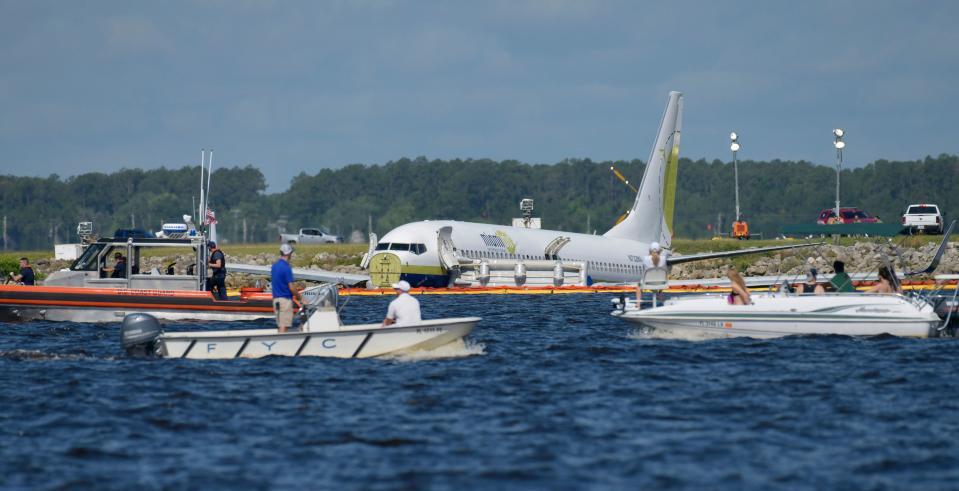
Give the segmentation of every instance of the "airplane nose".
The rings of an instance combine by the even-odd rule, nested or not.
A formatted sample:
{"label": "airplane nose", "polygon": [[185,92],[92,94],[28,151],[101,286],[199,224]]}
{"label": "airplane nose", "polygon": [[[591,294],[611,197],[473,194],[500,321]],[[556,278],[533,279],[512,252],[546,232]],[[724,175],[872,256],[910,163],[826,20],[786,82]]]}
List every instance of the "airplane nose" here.
{"label": "airplane nose", "polygon": [[401,272],[401,262],[397,255],[387,252],[382,252],[374,255],[370,261],[369,266],[370,275],[373,286],[380,287],[389,287],[399,281]]}

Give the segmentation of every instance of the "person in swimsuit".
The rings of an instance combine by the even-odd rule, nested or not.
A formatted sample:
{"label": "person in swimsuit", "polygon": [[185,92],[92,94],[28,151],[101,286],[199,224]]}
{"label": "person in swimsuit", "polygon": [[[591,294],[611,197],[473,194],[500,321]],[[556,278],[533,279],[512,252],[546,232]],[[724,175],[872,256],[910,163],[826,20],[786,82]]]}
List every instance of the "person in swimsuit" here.
{"label": "person in swimsuit", "polygon": [[746,305],[751,304],[750,294],[742,277],[734,267],[732,267],[727,271],[727,276],[731,282],[731,292],[728,297],[728,303],[736,305]]}
{"label": "person in swimsuit", "polygon": [[901,291],[898,287],[898,283],[893,274],[887,266],[883,265],[879,269],[878,273],[879,277],[879,281],[873,286],[864,293],[901,293]]}

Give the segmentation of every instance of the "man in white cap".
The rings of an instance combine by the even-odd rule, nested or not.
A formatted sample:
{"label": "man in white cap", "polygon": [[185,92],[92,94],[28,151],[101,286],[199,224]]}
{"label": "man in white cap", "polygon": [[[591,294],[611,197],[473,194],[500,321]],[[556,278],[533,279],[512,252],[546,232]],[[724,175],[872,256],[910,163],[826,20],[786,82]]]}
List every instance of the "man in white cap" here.
{"label": "man in white cap", "polygon": [[643,258],[644,268],[648,269],[656,267],[660,267],[665,268],[667,265],[666,256],[662,254],[662,248],[658,242],[651,242],[649,249],[649,254]]}
{"label": "man in white cap", "polygon": [[[652,268],[666,268],[667,266],[666,256],[662,252],[662,248],[658,242],[652,242],[649,247],[649,254],[643,257],[643,272],[647,271]],[[641,305],[642,289],[642,280],[637,284],[636,293],[637,305]],[[660,291],[657,295],[657,300],[661,301],[663,298]]]}
{"label": "man in white cap", "polygon": [[397,294],[397,298],[392,301],[389,305],[387,315],[383,322],[384,326],[416,323],[421,321],[421,315],[419,302],[413,297],[409,293],[411,286],[407,281],[402,280],[392,285]]}
{"label": "man in white cap", "polygon": [[280,246],[280,258],[271,266],[271,286],[274,310],[279,333],[285,333],[293,325],[293,301],[299,294],[294,284],[294,279],[290,261],[294,249],[289,244],[285,243]]}

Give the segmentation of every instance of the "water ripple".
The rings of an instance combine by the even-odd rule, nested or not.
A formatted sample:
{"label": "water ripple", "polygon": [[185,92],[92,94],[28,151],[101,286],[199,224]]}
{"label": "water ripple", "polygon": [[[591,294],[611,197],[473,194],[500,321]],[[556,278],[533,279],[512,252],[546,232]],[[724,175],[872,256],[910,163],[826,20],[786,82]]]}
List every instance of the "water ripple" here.
{"label": "water ripple", "polygon": [[[421,297],[426,317],[478,315],[485,319],[465,343],[434,354],[412,353],[386,359],[350,360],[272,357],[258,360],[211,361],[130,359],[119,348],[118,326],[40,322],[3,325],[0,352],[0,473],[10,488],[205,488],[216,489],[339,488],[356,489],[441,488],[581,489],[586,488],[744,489],[786,488],[951,488],[959,478],[959,467],[951,465],[959,448],[959,394],[949,381],[959,354],[959,340],[906,340],[893,337],[798,336],[771,340],[733,339],[701,342],[649,339],[634,335],[629,325],[609,316],[608,295],[564,296]],[[379,322],[390,298],[353,298],[343,315],[346,323]],[[247,323],[171,323],[170,330],[270,327],[263,321]]]}

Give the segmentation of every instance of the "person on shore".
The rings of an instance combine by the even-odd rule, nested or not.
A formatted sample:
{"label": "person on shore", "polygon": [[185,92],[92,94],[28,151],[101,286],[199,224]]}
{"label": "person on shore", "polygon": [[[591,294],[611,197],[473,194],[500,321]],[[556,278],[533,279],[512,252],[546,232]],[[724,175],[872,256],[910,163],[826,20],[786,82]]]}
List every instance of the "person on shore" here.
{"label": "person on shore", "polygon": [[844,262],[837,260],[833,262],[834,275],[830,282],[832,289],[836,292],[856,292],[855,288],[849,275],[844,270]]}
{"label": "person on shore", "polygon": [[280,258],[271,266],[271,285],[274,309],[278,331],[284,333],[293,326],[293,301],[300,295],[293,283],[294,279],[290,261],[294,250],[291,245],[285,243],[280,246]]}
{"label": "person on shore", "polygon": [[408,294],[411,286],[407,281],[402,280],[392,285],[398,297],[392,301],[389,305],[387,314],[383,322],[384,326],[418,323],[421,319],[420,305],[417,299]]}
{"label": "person on shore", "polygon": [[751,304],[751,300],[749,291],[742,277],[734,267],[731,267],[727,272],[727,276],[731,283],[731,291],[728,297],[728,303],[736,305],[747,305]]}
{"label": "person on shore", "polygon": [[887,266],[883,265],[878,270],[879,279],[877,283],[866,291],[865,293],[877,293],[882,294],[901,293],[898,282],[893,273]]}
{"label": "person on shore", "polygon": [[207,244],[210,254],[208,264],[209,277],[207,281],[207,290],[212,292],[216,300],[227,300],[225,281],[226,277],[226,265],[225,256],[222,250],[218,248],[216,242],[211,240]]}
{"label": "person on shore", "polygon": [[10,276],[13,281],[28,286],[35,286],[35,275],[27,257],[20,257],[19,262],[20,270],[19,274],[10,271]]}
{"label": "person on shore", "polygon": [[811,293],[819,295],[825,293],[825,289],[823,285],[819,284],[817,279],[818,273],[814,267],[807,271],[806,281],[797,285],[796,290],[796,294]]}

